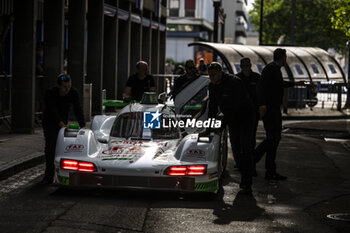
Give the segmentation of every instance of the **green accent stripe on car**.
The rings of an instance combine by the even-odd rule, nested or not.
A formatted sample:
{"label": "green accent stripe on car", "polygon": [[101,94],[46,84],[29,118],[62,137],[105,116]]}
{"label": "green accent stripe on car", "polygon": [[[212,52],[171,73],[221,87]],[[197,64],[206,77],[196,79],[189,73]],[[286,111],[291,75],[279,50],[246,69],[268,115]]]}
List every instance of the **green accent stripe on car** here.
{"label": "green accent stripe on car", "polygon": [[79,124],[73,123],[72,123],[68,125],[68,128],[71,129],[80,129],[80,128]]}
{"label": "green accent stripe on car", "polygon": [[103,104],[104,106],[113,107],[124,107],[128,105],[129,104],[134,103],[132,102],[125,102],[122,100],[105,100],[107,99],[103,100]]}
{"label": "green accent stripe on car", "polygon": [[199,104],[195,105],[186,105],[185,104],[184,109],[189,110],[200,110],[202,106],[202,104]]}
{"label": "green accent stripe on car", "polygon": [[217,178],[216,180],[214,180],[207,182],[199,182],[195,183],[195,191],[214,191],[218,190],[219,186],[219,183]]}
{"label": "green accent stripe on car", "polygon": [[63,185],[69,185],[69,177],[58,176],[58,182]]}

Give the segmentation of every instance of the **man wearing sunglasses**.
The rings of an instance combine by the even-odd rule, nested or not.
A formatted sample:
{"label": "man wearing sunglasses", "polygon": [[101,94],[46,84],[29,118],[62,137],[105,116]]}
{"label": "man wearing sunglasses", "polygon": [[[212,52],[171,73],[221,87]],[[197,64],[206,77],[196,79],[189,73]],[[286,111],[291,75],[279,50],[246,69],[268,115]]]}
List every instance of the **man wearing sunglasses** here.
{"label": "man wearing sunglasses", "polygon": [[186,61],[185,65],[185,69],[186,73],[175,79],[172,94],[172,98],[175,99],[176,95],[182,90],[190,83],[194,80],[199,77],[196,66],[195,65],[193,60],[191,59],[190,59]]}
{"label": "man wearing sunglasses", "polygon": [[82,108],[80,102],[79,94],[76,89],[71,87],[72,83],[70,75],[60,74],[57,78],[57,86],[50,89],[46,91],[44,102],[43,124],[45,140],[45,148],[46,166],[45,175],[43,180],[43,184],[49,184],[53,182],[54,170],[54,161],[56,145],[57,136],[60,129],[67,126],[70,107],[72,105],[76,119],[81,127],[85,127],[85,121]]}

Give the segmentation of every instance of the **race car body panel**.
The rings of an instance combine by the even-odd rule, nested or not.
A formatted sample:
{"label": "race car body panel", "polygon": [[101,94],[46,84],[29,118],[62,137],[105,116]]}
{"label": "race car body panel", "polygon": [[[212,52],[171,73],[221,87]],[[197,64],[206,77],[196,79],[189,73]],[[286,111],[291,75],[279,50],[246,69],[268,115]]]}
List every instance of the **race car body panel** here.
{"label": "race car body panel", "polygon": [[153,119],[158,119],[159,124],[165,119],[169,121],[177,120],[173,110],[162,104],[144,104],[136,103],[124,107],[117,116],[95,116],[92,123],[91,129],[74,129],[64,128],[60,130],[57,141],[55,161],[55,171],[54,184],[68,187],[94,187],[140,189],[183,191],[194,192],[198,191],[207,192],[216,192],[219,187],[219,180],[224,168],[222,162],[228,154],[222,152],[222,135],[214,134],[199,138],[197,134],[183,135],[178,127],[170,127],[150,128],[146,127],[146,119],[150,120],[153,125]]}

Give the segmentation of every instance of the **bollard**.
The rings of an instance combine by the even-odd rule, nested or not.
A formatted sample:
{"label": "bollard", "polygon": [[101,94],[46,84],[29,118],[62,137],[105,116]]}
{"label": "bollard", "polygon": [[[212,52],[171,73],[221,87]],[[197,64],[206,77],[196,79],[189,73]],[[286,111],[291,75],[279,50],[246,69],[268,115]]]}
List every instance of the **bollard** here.
{"label": "bollard", "polygon": [[84,90],[83,97],[83,105],[84,115],[86,122],[87,122],[91,121],[92,99],[92,84],[84,84],[83,86]]}
{"label": "bollard", "polygon": [[104,101],[106,98],[106,89],[103,89],[101,95],[102,99],[101,97],[102,103],[102,114],[105,114],[105,110]]}
{"label": "bollard", "polygon": [[341,107],[342,103],[342,86],[340,83],[337,85],[338,89],[337,87],[338,96],[337,109],[338,111],[342,111]]}

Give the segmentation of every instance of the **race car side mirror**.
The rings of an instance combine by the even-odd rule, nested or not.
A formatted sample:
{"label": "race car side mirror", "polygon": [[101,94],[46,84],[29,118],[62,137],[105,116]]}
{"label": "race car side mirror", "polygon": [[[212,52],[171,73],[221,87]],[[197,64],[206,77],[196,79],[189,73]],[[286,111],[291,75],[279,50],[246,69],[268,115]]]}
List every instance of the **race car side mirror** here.
{"label": "race car side mirror", "polygon": [[165,102],[167,94],[165,93],[167,92],[162,92],[164,93],[159,94],[157,99],[158,101],[158,103],[163,104]]}
{"label": "race car side mirror", "polygon": [[203,136],[199,135],[197,139],[197,143],[200,142],[205,143],[209,143],[211,142],[213,137],[210,135]]}
{"label": "race car side mirror", "polygon": [[225,115],[221,112],[219,112],[216,117],[217,120],[223,120],[224,116]]}
{"label": "race car side mirror", "polygon": [[103,144],[108,143],[108,140],[104,138],[100,138],[96,139],[101,143],[105,143]]}

